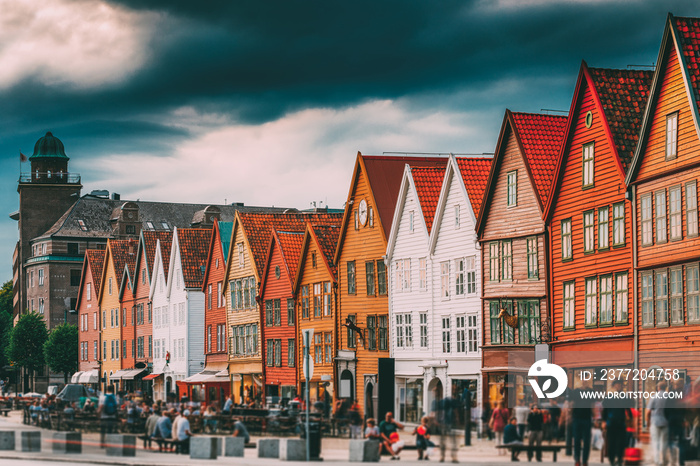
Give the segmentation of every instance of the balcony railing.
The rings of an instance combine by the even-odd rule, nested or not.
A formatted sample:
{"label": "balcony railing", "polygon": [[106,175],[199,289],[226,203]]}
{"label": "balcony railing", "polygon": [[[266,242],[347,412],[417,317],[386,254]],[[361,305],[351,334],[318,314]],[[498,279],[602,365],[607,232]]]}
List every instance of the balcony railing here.
{"label": "balcony railing", "polygon": [[20,173],[19,182],[22,183],[53,183],[76,184],[80,184],[81,180],[81,176],[77,173],[59,172],[50,172],[52,171],[45,172],[33,171],[35,172]]}

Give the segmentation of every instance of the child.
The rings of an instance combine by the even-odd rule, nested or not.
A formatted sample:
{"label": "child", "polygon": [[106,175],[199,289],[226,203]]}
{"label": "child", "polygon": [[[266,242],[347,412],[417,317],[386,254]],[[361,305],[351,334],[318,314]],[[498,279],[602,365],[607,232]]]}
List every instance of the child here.
{"label": "child", "polygon": [[421,420],[421,424],[415,428],[413,435],[416,435],[416,445],[418,453],[418,460],[429,460],[429,456],[432,452],[432,450],[435,445],[430,439],[430,436],[428,432],[428,417],[423,417]]}

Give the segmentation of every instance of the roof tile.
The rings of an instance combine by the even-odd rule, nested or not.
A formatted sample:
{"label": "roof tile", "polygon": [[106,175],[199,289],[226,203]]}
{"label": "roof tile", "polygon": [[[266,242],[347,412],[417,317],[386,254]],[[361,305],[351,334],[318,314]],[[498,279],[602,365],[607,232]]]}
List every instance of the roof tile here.
{"label": "roof tile", "polygon": [[492,158],[480,157],[455,157],[460,170],[475,217],[479,215],[481,205],[487,184]]}
{"label": "roof tile", "polygon": [[104,263],[105,251],[104,249],[90,249],[86,251],[86,258],[90,267],[92,274],[93,284],[94,290],[99,290]]}
{"label": "roof tile", "polygon": [[681,50],[684,58],[688,76],[690,79],[696,107],[700,110],[700,18],[674,17],[676,30],[679,32]]}
{"label": "roof tile", "polygon": [[287,266],[292,281],[296,275],[303,242],[304,233],[300,231],[291,232],[287,231],[276,231],[276,236],[280,242],[278,243],[283,259]]}
{"label": "roof tile", "polygon": [[212,232],[212,229],[194,229],[184,228],[177,230],[178,242],[180,250],[180,255],[185,286],[188,288],[201,288],[207,260]]}
{"label": "roof tile", "polygon": [[337,267],[334,263],[334,256],[337,245],[340,232],[340,228],[339,225],[312,225],[313,233],[317,240],[320,249],[332,273],[334,280],[337,280]]}
{"label": "roof tile", "polygon": [[117,289],[121,288],[124,266],[128,267],[129,273],[132,277],[135,269],[136,253],[137,244],[133,239],[119,240],[110,239],[108,242],[111,253],[114,269],[116,276]]}
{"label": "roof tile", "polygon": [[430,234],[442,186],[445,170],[445,166],[441,167],[418,167],[412,168],[411,172],[422,211],[425,222],[427,226],[428,234]]}

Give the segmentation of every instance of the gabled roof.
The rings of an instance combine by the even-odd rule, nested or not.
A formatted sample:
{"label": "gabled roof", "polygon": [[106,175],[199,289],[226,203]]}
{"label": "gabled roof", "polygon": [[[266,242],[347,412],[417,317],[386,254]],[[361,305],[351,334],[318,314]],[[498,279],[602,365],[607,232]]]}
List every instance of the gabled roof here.
{"label": "gabled roof", "polygon": [[202,284],[206,269],[206,265],[212,232],[210,229],[203,229],[184,228],[174,230],[177,237],[177,244],[179,249],[185,288],[202,288]]}
{"label": "gabled roof", "polygon": [[583,60],[579,74],[569,113],[569,118],[564,139],[557,162],[557,167],[551,193],[548,199],[543,217],[547,220],[551,217],[552,207],[558,195],[568,152],[578,119],[577,118],[583,96],[583,91],[587,86],[591,89],[595,105],[602,122],[620,176],[623,182],[635,151],[642,124],[643,112],[648,100],[653,73],[651,71],[590,68]]}
{"label": "gabled roof", "polygon": [[[121,292],[125,268],[128,268],[132,275],[135,268],[136,250],[136,243],[132,240],[119,240],[109,239],[107,243],[107,247],[104,260],[105,265],[110,257],[112,262],[116,280],[116,286],[117,294]],[[104,285],[106,276],[108,272],[107,267],[103,266],[101,284]],[[101,286],[99,296],[100,302],[103,295],[104,286]]]}
{"label": "gabled roof", "polygon": [[[267,250],[273,230],[290,231],[304,231],[307,222],[322,224],[338,224],[342,214],[338,213],[305,213],[295,212],[283,214],[251,213],[238,212],[232,233],[232,239],[239,225],[242,229],[250,251],[257,278],[262,276]],[[230,257],[233,248],[229,248]]]}
{"label": "gabled roof", "polygon": [[313,242],[321,253],[321,258],[333,281],[337,282],[337,266],[334,261],[334,257],[341,228],[337,225],[314,225],[308,224],[303,239],[302,248],[300,254],[298,267],[293,282],[293,291],[295,295],[303,275],[304,266],[308,253],[309,245]]}
{"label": "gabled roof", "polygon": [[480,157],[455,157],[465,187],[475,216],[477,215],[480,209],[486,186],[490,169],[492,158]]}
{"label": "gabled roof", "polygon": [[[168,250],[170,249],[173,233],[170,231],[141,231],[142,243],[142,248],[145,255],[146,264],[149,280],[152,272],[151,267],[153,266],[153,262],[155,258],[155,252],[158,240],[160,240],[162,245],[167,245]],[[164,257],[169,257],[169,253]],[[166,274],[167,272],[167,266],[166,268]]]}
{"label": "gabled roof", "polygon": [[521,153],[526,171],[532,185],[542,212],[550,194],[556,170],[556,166],[565,132],[568,116],[512,112],[506,109],[492,165],[490,170],[482,203],[478,212],[477,231],[480,235],[490,206],[490,200],[496,187],[497,179],[511,132],[512,132]]}
{"label": "gabled roof", "polygon": [[216,245],[219,245],[223,260],[223,266],[225,267],[228,255],[228,251],[231,239],[231,234],[233,222],[215,222],[213,228],[207,254],[205,274],[202,281],[202,291],[206,293],[206,287],[209,280],[209,275],[212,269],[212,262],[214,259],[214,254]]}
{"label": "gabled roof", "polygon": [[405,165],[408,164],[412,167],[444,167],[447,163],[447,159],[442,157],[392,156],[377,156],[363,155],[358,152],[354,170],[352,176],[336,252],[334,257],[337,262],[345,233],[350,221],[350,202],[353,198],[360,173],[364,172],[367,178],[372,198],[372,204],[376,206],[384,240],[388,240],[390,233],[399,191],[402,181]]}
{"label": "gabled roof", "polygon": [[304,231],[293,231],[295,232],[273,230],[265,263],[265,267],[260,286],[260,295],[264,293],[268,280],[272,272],[271,267],[272,257],[275,246],[279,249],[283,264],[286,269],[290,287],[293,286],[293,282],[299,261],[304,235]]}
{"label": "gabled roof", "polygon": [[656,63],[657,63],[646,108],[640,133],[640,140],[626,178],[626,185],[633,183],[642,162],[641,157],[644,152],[656,105],[663,83],[663,78],[671,51],[677,53],[685,88],[687,94],[696,132],[700,138],[700,18],[675,17],[669,13],[667,19],[663,37]]}
{"label": "gabled roof", "polygon": [[105,249],[88,249],[86,252],[81,275],[81,280],[77,298],[78,306],[81,301],[84,286],[87,279],[86,275],[88,268],[90,268],[93,287],[96,297],[99,292],[102,275],[102,270],[104,265]]}
{"label": "gabled roof", "polygon": [[230,246],[232,230],[233,226],[233,221],[227,222],[217,222],[218,227],[217,232],[218,230],[219,239],[221,244],[223,256],[225,259],[228,255],[228,251]]}
{"label": "gabled roof", "polygon": [[430,234],[441,189],[445,171],[445,166],[441,167],[417,167],[411,169],[411,174],[413,178],[415,189],[427,228],[428,235]]}

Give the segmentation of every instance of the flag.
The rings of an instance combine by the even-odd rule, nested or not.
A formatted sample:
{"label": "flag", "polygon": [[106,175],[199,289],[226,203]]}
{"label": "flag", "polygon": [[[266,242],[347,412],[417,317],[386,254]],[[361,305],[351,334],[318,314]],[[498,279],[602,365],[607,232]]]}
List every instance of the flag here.
{"label": "flag", "polygon": [[26,155],[24,155],[20,150],[20,161],[22,162],[26,162],[28,159]]}

